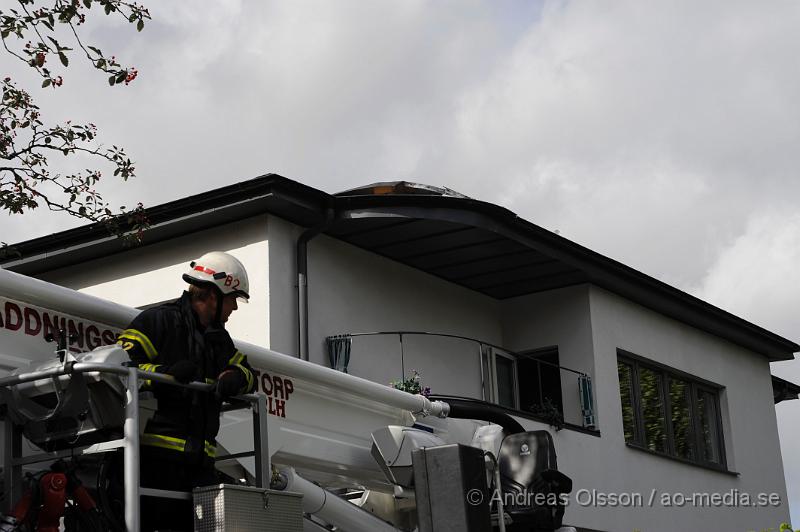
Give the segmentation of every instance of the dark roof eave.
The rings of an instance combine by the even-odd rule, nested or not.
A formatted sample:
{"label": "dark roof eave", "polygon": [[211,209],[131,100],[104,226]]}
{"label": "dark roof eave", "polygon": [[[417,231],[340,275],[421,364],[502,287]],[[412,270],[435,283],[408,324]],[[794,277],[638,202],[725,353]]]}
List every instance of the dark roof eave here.
{"label": "dark roof eave", "polygon": [[517,240],[588,273],[590,282],[678,320],[688,323],[766,355],[771,361],[792,360],[794,352],[800,351],[800,345],[771,332],[667,284],[527,221],[505,208],[473,199],[436,196],[388,195],[336,198],[338,216],[349,216],[348,212],[360,215],[368,211],[384,212],[388,214],[400,214],[405,211],[412,216],[424,216],[479,226]]}
{"label": "dark roof eave", "polygon": [[[304,227],[316,225],[324,219],[326,209],[333,205],[338,218],[356,217],[360,214],[394,213],[434,220],[449,220],[478,227],[515,240],[585,272],[590,282],[671,317],[764,354],[771,360],[791,360],[800,347],[792,342],[625,265],[524,220],[505,208],[469,198],[414,194],[390,195],[334,196],[275,174],[269,174],[256,178],[146,209],[153,227],[146,235],[145,244],[152,243],[202,229],[211,224],[226,223],[267,212]],[[110,237],[102,224],[93,224],[12,245],[23,253],[23,259],[0,261],[6,268],[31,275],[70,263],[125,250],[120,241]]]}
{"label": "dark roof eave", "polygon": [[[302,226],[311,226],[319,223],[324,207],[329,201],[326,193],[275,174],[268,174],[250,180],[147,208],[146,213],[151,227],[144,233],[143,244],[151,244],[199,230],[269,212]],[[126,243],[121,239],[112,236],[105,224],[97,222],[19,243],[10,245],[11,255],[0,263],[4,267],[29,276],[60,267],[126,250]]]}
{"label": "dark roof eave", "polygon": [[771,377],[775,404],[788,400],[795,400],[800,398],[800,386],[791,382],[772,375]]}

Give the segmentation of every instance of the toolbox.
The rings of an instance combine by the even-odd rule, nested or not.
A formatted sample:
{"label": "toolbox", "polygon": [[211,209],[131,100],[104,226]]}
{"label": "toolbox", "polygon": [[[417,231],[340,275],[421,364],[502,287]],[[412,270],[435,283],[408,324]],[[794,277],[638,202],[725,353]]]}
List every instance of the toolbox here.
{"label": "toolbox", "polygon": [[220,484],[193,489],[194,513],[194,530],[200,532],[222,532],[226,531],[247,532],[303,532],[302,494],[261,488],[234,485]]}

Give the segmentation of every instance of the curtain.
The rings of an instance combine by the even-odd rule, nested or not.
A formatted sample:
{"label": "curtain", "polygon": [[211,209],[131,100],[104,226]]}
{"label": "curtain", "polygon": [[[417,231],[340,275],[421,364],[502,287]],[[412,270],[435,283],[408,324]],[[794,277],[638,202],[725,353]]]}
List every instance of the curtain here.
{"label": "curtain", "polygon": [[330,367],[339,371],[346,373],[348,372],[348,366],[350,358],[352,339],[350,335],[327,336],[326,340],[329,358]]}
{"label": "curtain", "polygon": [[593,401],[592,384],[591,377],[582,375],[578,379],[580,399],[581,409],[583,421],[583,426],[587,428],[594,428],[596,423],[594,413]]}

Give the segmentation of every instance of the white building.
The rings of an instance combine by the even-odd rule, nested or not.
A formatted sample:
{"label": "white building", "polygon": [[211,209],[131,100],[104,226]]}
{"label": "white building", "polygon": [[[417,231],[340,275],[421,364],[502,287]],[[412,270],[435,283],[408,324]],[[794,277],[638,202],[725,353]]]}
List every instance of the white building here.
{"label": "white building", "polygon": [[[791,360],[799,345],[521,219],[508,210],[445,190],[406,183],[382,183],[331,195],[276,175],[266,176],[148,209],[152,225],[140,247],[126,248],[101,226],[87,226],[13,245],[21,257],[4,261],[3,267],[127,305],[144,307],[177,297],[183,288],[180,275],[191,260],[210,250],[228,250],[244,262],[250,275],[252,303],[240,307],[228,326],[234,337],[387,384],[416,369],[435,395],[461,396],[498,403],[530,430],[545,428],[553,434],[561,470],[575,481],[565,523],[588,531],[763,530],[789,518],[774,402],[798,396],[798,386],[770,377],[770,361]],[[757,505],[745,507],[747,496]]]}

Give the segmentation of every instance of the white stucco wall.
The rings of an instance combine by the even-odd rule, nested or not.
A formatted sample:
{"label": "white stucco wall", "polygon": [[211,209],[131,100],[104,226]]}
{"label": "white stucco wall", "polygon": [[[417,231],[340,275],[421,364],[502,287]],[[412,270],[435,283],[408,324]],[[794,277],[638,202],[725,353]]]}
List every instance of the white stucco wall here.
{"label": "white stucco wall", "polygon": [[[559,365],[594,376],[592,332],[589,310],[589,285],[580,285],[523,296],[502,301],[503,346],[515,352],[522,352],[557,345],[559,354]],[[581,423],[580,401],[576,374],[562,371],[561,376],[562,394],[565,420],[577,424]],[[520,382],[524,382],[525,376],[520,374]],[[596,412],[596,423],[601,422]]]}
{"label": "white stucco wall", "polygon": [[[645,508],[604,508],[569,505],[566,523],[603,531],[762,530],[789,519],[768,364],[763,357],[653,312],[599,288],[585,285],[497,301],[328,237],[318,236],[309,242],[309,341],[311,361],[328,366],[324,338],[332,334],[393,330],[418,330],[475,337],[519,352],[557,344],[562,365],[593,375],[599,437],[568,430],[553,433],[561,470],[574,479],[574,491],[595,489],[602,493],[674,493],[777,492],[785,504],[778,508],[663,508],[659,503]],[[290,354],[297,355],[295,245],[302,228],[267,215],[51,272],[41,278],[127,305],[140,306],[177,297],[184,286],[179,277],[188,262],[209,250],[228,250],[243,261],[250,274],[252,303],[241,306],[228,325],[232,336]],[[722,405],[728,466],[739,476],[707,470],[629,448],[624,444],[616,362],[618,347],[726,387]],[[435,393],[480,396],[480,380],[477,349],[473,344],[406,337],[404,344],[406,372],[417,368]],[[350,372],[382,383],[401,376],[397,336],[354,340]],[[541,429],[543,425],[524,420],[525,427]]]}
{"label": "white stucco wall", "polygon": [[[422,331],[466,336],[497,344],[503,343],[497,301],[440,279],[328,237],[320,236],[309,242],[309,342],[310,360],[328,366],[325,337],[334,334],[382,331]],[[477,344],[459,340],[413,336],[404,336],[403,348],[406,377],[413,368],[421,372],[423,383],[430,386],[435,393],[481,397],[481,379]],[[388,382],[402,376],[399,340],[397,336],[354,338],[350,366],[350,373],[379,382]]]}
{"label": "white stucco wall", "polygon": [[270,348],[276,351],[298,357],[297,302],[296,243],[304,229],[275,216],[268,215],[267,234],[270,252],[269,256],[268,279],[270,297],[269,310]]}
{"label": "white stucco wall", "polygon": [[[640,530],[650,532],[685,530],[760,530],[776,526],[789,517],[768,362],[765,358],[724,340],[658,314],[597,287],[589,289],[595,373],[595,391],[602,437],[597,438],[563,430],[555,435],[560,468],[574,479],[576,489],[595,489],[603,493],[644,493],[645,508],[601,508],[573,505],[567,510],[568,522],[599,530]],[[617,347],[726,387],[721,402],[728,467],[739,475],[712,471],[643,452],[625,445],[623,433],[617,371]],[[659,497],[665,493],[729,493],[732,489],[755,496],[760,493],[778,493],[782,502],[780,507],[754,508],[721,507],[717,508],[671,508],[661,506]],[[654,506],[647,507],[646,502],[653,490],[657,493]]]}
{"label": "white stucco wall", "polygon": [[237,257],[247,268],[251,295],[250,303],[240,305],[226,326],[233,337],[267,347],[270,342],[269,317],[269,284],[268,280],[269,248],[267,240],[267,216],[260,216],[196,233],[190,237],[181,237],[142,247],[134,248],[114,255],[51,271],[40,276],[43,280],[71,288],[121,304],[136,307],[176,299],[187,286],[181,279],[190,262],[208,251],[227,251]]}

